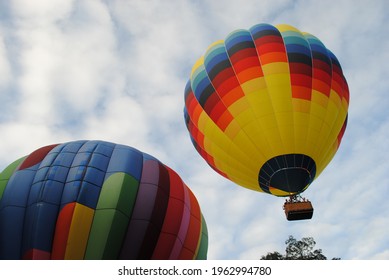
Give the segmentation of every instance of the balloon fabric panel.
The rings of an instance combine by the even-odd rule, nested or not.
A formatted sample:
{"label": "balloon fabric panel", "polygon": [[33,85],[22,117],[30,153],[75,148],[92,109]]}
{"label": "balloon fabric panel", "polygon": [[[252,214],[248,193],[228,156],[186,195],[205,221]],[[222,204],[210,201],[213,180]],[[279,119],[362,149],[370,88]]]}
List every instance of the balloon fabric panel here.
{"label": "balloon fabric panel", "polygon": [[[165,219],[161,231],[161,235],[155,248],[153,255],[153,259],[161,259],[178,258],[178,253],[181,249],[185,239],[185,235],[180,232],[181,225],[186,225],[185,221],[189,219],[189,211],[184,211],[191,207],[185,199],[185,189],[181,187],[179,188],[172,188],[169,194],[169,200]],[[177,174],[172,169],[168,168],[167,169],[169,173],[170,180],[173,185],[182,185],[183,183]],[[173,251],[175,244],[177,249]]]}
{"label": "balloon fabric panel", "polygon": [[1,200],[3,193],[8,182],[15,170],[20,164],[22,162],[26,159],[24,158],[20,158],[12,163],[7,167],[4,169],[2,173],[0,173],[0,200]]}
{"label": "balloon fabric panel", "polygon": [[206,259],[207,250],[208,246],[208,239],[207,232],[208,232],[205,220],[203,216],[202,217],[202,233],[201,241],[199,245],[197,255],[197,259]]}
{"label": "balloon fabric panel", "polygon": [[[1,235],[0,236],[0,259],[6,258],[13,259],[21,259],[21,254],[23,238],[23,229],[25,212],[27,207],[28,196],[29,190],[33,180],[36,169],[29,168],[19,171],[20,176],[15,177],[11,177],[4,191],[0,204]],[[8,188],[11,183],[14,187],[12,189]]]}
{"label": "balloon fabric panel", "polygon": [[139,183],[135,178],[125,173],[118,172],[110,175],[104,183],[102,187],[93,222],[87,248],[85,259],[113,259],[117,257],[121,248],[121,240],[123,240],[127,229],[127,225],[131,216],[138,191]]}
{"label": "balloon fabric panel", "polygon": [[76,203],[74,201],[73,203],[69,203],[65,205],[59,213],[56,224],[55,234],[54,234],[52,251],[51,255],[51,259],[55,259],[59,260],[61,259],[65,259],[65,255],[67,247],[67,243],[73,215]]}

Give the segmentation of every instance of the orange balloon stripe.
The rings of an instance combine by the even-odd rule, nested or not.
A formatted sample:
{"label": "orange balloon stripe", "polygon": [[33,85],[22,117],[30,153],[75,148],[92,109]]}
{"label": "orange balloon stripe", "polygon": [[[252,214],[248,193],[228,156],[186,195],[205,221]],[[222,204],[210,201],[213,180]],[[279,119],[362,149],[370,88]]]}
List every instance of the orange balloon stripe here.
{"label": "orange balloon stripe", "polygon": [[[243,84],[254,79],[263,77],[263,75],[259,74],[262,72],[262,68],[259,66],[256,66],[248,68],[236,74],[241,84]],[[257,61],[258,64],[258,59],[256,59]]]}
{"label": "orange balloon stripe", "polygon": [[[263,53],[259,52],[259,58],[262,66],[272,63],[277,62],[287,62],[287,57],[285,52],[267,52]],[[259,48],[258,51],[260,51]]]}
{"label": "orange balloon stripe", "polygon": [[52,259],[63,260],[65,257],[66,247],[73,215],[76,204],[75,202],[65,205],[59,213],[56,226],[54,237],[51,257]]}

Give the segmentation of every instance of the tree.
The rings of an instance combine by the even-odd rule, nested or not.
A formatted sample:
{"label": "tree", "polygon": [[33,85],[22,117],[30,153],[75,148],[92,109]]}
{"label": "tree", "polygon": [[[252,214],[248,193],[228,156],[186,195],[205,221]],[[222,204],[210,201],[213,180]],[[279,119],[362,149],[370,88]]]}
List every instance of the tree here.
{"label": "tree", "polygon": [[[314,249],[316,243],[312,237],[305,237],[300,240],[298,240],[291,235],[285,242],[286,246],[285,252],[285,256],[276,251],[271,253],[269,252],[265,255],[261,257],[261,260],[327,260],[327,257],[323,255],[321,249]],[[335,259],[341,259],[339,258],[332,258]]]}

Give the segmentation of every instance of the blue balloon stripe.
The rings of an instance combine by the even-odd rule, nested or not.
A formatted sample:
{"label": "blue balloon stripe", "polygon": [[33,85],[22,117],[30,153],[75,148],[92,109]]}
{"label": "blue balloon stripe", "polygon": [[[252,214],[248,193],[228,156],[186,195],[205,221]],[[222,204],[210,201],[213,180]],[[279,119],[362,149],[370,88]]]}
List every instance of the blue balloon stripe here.
{"label": "blue balloon stripe", "polygon": [[109,164],[107,168],[107,173],[123,172],[128,174],[134,177],[138,181],[140,180],[142,169],[143,153],[133,148],[120,145],[116,145],[113,151]]}
{"label": "blue balloon stripe", "polygon": [[15,172],[8,182],[3,194],[0,204],[0,259],[20,259],[21,255],[23,232],[24,221],[27,203],[31,185],[33,181],[38,166],[36,164],[35,166]]}
{"label": "blue balloon stripe", "polygon": [[77,152],[70,150],[64,151],[65,145],[59,145],[49,152],[40,164],[35,176],[33,184],[31,186],[23,229],[22,252],[22,257],[34,249],[50,253],[51,251],[54,232],[63,190],[71,164]]}

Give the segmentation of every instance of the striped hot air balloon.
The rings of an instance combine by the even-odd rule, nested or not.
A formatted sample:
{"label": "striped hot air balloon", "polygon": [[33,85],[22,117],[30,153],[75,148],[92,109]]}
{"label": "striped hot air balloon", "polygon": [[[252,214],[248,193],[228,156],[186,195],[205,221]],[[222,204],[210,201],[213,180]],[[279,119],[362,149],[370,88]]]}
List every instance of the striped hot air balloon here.
{"label": "striped hot air balloon", "polygon": [[247,30],[237,30],[228,35],[225,40],[215,41],[194,65],[185,90],[185,105],[184,112],[186,124],[193,144],[199,153],[213,169],[225,177],[242,186],[257,191],[279,196],[291,196],[303,192],[324,169],[334,156],[338,149],[346,127],[348,114],[349,96],[348,86],[337,58],[319,39],[308,33],[304,33],[289,25],[280,25],[258,24]]}
{"label": "striped hot air balloon", "polygon": [[0,259],[206,259],[208,245],[207,228],[195,196],[175,172],[152,156],[130,147],[101,141],[76,141],[41,148],[9,165],[0,175]]}

